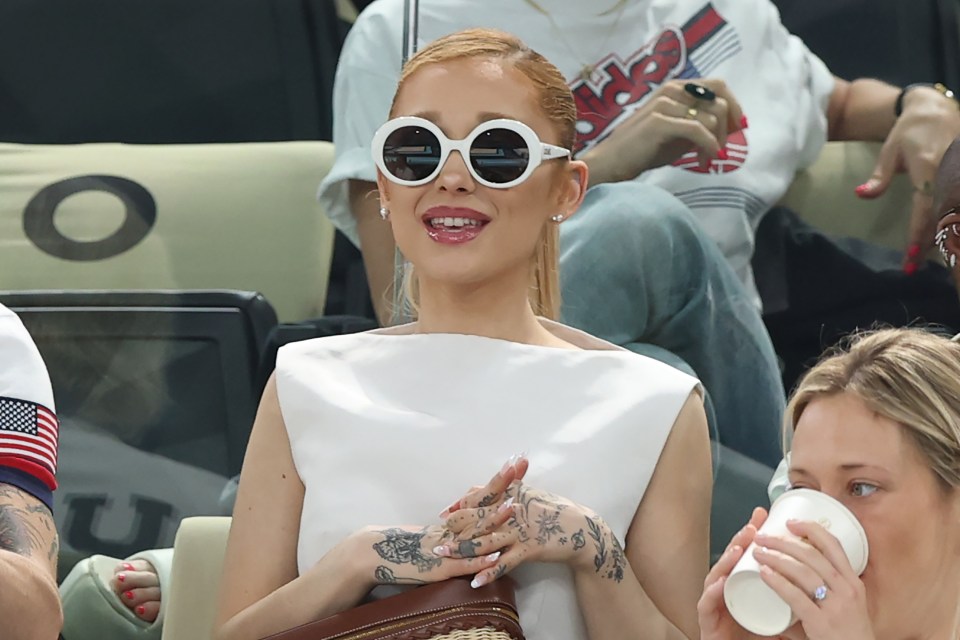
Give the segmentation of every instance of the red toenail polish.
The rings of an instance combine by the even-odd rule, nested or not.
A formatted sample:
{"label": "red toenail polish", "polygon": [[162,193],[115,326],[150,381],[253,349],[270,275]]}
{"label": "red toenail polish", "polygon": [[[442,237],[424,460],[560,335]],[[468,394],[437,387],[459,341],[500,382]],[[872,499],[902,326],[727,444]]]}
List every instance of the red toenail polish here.
{"label": "red toenail polish", "polygon": [[904,268],[904,272],[909,276],[914,275],[918,269],[917,263],[907,263]]}
{"label": "red toenail polish", "polygon": [[124,582],[126,578],[125,574],[121,573],[117,575],[117,580],[120,582]]}
{"label": "red toenail polish", "polygon": [[749,127],[749,123],[747,117],[744,115],[742,115],[740,121],[740,128],[742,129],[746,129]]}
{"label": "red toenail polish", "polygon": [[921,246],[918,244],[912,244],[909,248],[907,254],[909,258],[915,258],[920,255],[921,251]]}
{"label": "red toenail polish", "polygon": [[140,615],[143,615],[145,612],[145,607],[144,605],[140,605],[136,608],[136,612]]}
{"label": "red toenail polish", "polygon": [[124,597],[131,600],[133,599],[134,595],[132,592],[133,591],[127,591],[124,593]]}

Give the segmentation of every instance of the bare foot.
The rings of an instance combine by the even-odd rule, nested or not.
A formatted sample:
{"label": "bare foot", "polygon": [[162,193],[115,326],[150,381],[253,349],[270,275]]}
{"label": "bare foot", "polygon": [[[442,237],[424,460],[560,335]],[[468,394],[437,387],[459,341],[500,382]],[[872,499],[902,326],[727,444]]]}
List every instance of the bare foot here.
{"label": "bare foot", "polygon": [[135,560],[131,562],[120,562],[114,571],[115,575],[111,581],[111,586],[126,606],[131,609],[138,618],[148,622],[155,621],[159,613],[161,596],[159,578],[153,566],[145,560]]}

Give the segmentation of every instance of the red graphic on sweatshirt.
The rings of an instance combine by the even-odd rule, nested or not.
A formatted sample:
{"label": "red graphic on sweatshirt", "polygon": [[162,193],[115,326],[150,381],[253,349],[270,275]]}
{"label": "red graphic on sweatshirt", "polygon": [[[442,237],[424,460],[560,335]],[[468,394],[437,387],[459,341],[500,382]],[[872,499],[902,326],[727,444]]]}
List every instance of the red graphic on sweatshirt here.
{"label": "red graphic on sweatshirt", "polygon": [[686,50],[681,32],[677,30],[666,30],[651,44],[638,51],[626,61],[613,58],[601,63],[596,72],[603,77],[602,83],[596,90],[586,82],[581,81],[573,85],[572,89],[577,106],[578,114],[577,130],[578,140],[575,153],[597,141],[629,115],[648,95],[666,81],[676,76],[686,66]]}
{"label": "red graphic on sweatshirt", "polygon": [[[681,27],[668,27],[625,60],[611,54],[599,62],[589,80],[578,79],[570,84],[578,110],[576,154],[601,141],[626,119],[654,92],[667,81],[677,78],[695,81],[704,75],[690,57],[697,53],[714,63],[717,59],[717,47],[728,47],[730,43],[730,30],[726,29],[726,41],[720,33],[728,24],[711,3],[707,3]],[[703,170],[699,168],[694,152],[685,154],[674,165],[699,173],[724,173],[737,170],[743,165],[748,153],[746,137],[741,133],[729,135],[727,148],[728,160],[715,160],[713,167]],[[712,66],[708,64],[708,74]]]}
{"label": "red graphic on sweatshirt", "polygon": [[726,149],[728,159],[724,160],[718,158],[713,160],[711,164],[705,169],[700,167],[697,150],[693,149],[673,162],[673,166],[678,167],[691,172],[705,174],[719,174],[733,172],[741,168],[745,163],[748,156],[748,144],[743,130],[728,135]]}

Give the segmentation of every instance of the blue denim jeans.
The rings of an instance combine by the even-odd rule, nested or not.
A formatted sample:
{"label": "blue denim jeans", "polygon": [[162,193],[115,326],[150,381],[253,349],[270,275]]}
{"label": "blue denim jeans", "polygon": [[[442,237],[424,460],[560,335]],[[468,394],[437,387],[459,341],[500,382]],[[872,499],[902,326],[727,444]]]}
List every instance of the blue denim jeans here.
{"label": "blue denim jeans", "polygon": [[661,188],[634,182],[599,185],[589,189],[580,211],[561,226],[561,258],[562,319],[565,323],[641,354],[655,358],[699,377],[708,393],[708,414],[719,443],[774,468],[781,459],[780,428],[785,399],[775,352],[758,310],[715,243],[702,231],[689,208]]}

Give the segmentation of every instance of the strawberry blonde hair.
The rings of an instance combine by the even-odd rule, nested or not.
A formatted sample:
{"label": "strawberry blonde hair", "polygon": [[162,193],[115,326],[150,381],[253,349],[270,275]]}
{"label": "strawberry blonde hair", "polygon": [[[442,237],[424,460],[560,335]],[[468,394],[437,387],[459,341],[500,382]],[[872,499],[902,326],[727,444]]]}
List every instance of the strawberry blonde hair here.
{"label": "strawberry blonde hair", "polygon": [[[409,77],[425,66],[470,58],[483,58],[499,60],[509,64],[527,78],[534,88],[541,108],[559,134],[559,145],[572,150],[575,144],[577,113],[575,101],[563,75],[552,63],[511,34],[494,29],[469,29],[448,35],[432,42],[413,56],[403,67],[390,112],[393,118],[397,98]],[[552,319],[558,319],[560,308],[560,291],[558,267],[559,249],[559,224],[547,224],[538,240],[531,278],[530,304],[536,314]],[[418,295],[416,278],[412,269],[406,275],[407,295],[415,309]]]}

